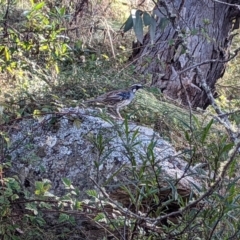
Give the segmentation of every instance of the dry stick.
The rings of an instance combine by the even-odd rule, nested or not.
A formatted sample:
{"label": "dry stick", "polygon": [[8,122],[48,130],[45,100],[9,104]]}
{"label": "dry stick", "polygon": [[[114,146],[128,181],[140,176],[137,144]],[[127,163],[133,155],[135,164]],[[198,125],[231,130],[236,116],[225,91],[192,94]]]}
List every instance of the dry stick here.
{"label": "dry stick", "polygon": [[240,110],[235,110],[237,111],[233,111],[228,113],[219,114],[218,116],[220,117],[227,116],[231,116],[229,115],[240,113]]}
{"label": "dry stick", "polygon": [[215,111],[218,115],[218,116],[214,117],[222,124],[223,124],[231,138],[231,140],[235,143],[237,143],[238,140],[230,122],[227,116],[220,108],[216,103],[211,91],[204,78],[202,72],[199,67],[196,68],[197,74],[198,76],[202,86]]}
{"label": "dry stick", "polygon": [[110,32],[108,24],[107,26],[107,32],[111,46],[112,53],[113,55],[114,60],[116,57],[113,45],[112,38]]}
{"label": "dry stick", "polygon": [[232,56],[225,60],[216,59],[208,60],[201,62],[192,66],[188,67],[183,70],[178,72],[179,75],[185,72],[198,67],[202,65],[204,65],[210,63],[215,63],[219,62],[220,63],[224,63],[228,62],[237,56],[238,52],[240,51],[240,47],[234,50],[234,54]]}
{"label": "dry stick", "polygon": [[203,77],[203,75],[199,67],[199,66],[204,65],[209,63],[213,63],[217,62],[224,63],[229,61],[233,59],[237,55],[240,50],[240,47],[234,50],[234,54],[229,58],[225,60],[221,60],[217,59],[207,60],[189,67],[177,73],[180,75],[189,70],[196,68],[197,73],[199,77],[201,84],[209,99],[213,107],[218,115],[219,116],[215,117],[221,124],[223,124],[230,136],[233,142],[236,143],[238,139],[236,134],[233,129],[230,122],[229,121],[226,114],[223,112],[221,110],[218,105],[217,105],[210,89],[206,82],[206,81]]}
{"label": "dry stick", "polygon": [[239,8],[240,10],[240,5],[236,4],[232,4],[221,1],[217,0],[212,0],[215,2],[216,2],[230,6],[234,6]]}

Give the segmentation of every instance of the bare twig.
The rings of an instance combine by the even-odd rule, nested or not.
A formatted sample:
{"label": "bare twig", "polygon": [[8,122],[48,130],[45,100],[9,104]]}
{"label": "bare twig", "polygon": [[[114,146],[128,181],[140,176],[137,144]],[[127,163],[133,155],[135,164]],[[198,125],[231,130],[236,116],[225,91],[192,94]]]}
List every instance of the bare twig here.
{"label": "bare twig", "polygon": [[111,47],[113,57],[115,60],[116,57],[114,49],[113,44],[112,38],[110,33],[110,29],[109,25],[105,19],[103,22],[104,25],[105,23],[107,33],[108,35]]}
{"label": "bare twig", "polygon": [[236,134],[229,120],[225,114],[216,103],[212,93],[203,76],[202,72],[198,66],[196,70],[198,75],[198,76],[201,83],[202,87],[207,95],[208,98],[215,111],[218,115],[216,118],[221,124],[223,124],[231,138],[232,141],[236,143],[238,140],[236,136]]}
{"label": "bare twig", "polygon": [[232,112],[220,114],[218,115],[219,117],[230,116],[230,115],[240,113],[240,110],[237,110]]}
{"label": "bare twig", "polygon": [[216,59],[208,60],[201,62],[186,68],[181,71],[178,72],[179,75],[183,74],[183,73],[188,71],[192,69],[194,69],[202,65],[203,65],[211,63],[215,63],[217,62],[224,63],[228,62],[237,56],[238,52],[240,51],[240,47],[234,50],[234,54],[232,56],[225,60]]}
{"label": "bare twig", "polygon": [[212,1],[216,2],[230,6],[238,7],[240,10],[240,5],[238,4],[233,4],[221,1],[217,0],[214,0]]}

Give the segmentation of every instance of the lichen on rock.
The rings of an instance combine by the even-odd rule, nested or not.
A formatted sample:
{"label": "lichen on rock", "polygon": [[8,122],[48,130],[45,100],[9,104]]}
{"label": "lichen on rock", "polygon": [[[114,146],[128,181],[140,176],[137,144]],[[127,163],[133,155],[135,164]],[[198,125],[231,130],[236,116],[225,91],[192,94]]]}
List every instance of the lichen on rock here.
{"label": "lichen on rock", "polygon": [[9,150],[13,167],[13,172],[17,173],[23,185],[26,181],[29,183],[26,187],[33,192],[34,188],[34,182],[49,178],[52,186],[51,191],[55,194],[60,195],[64,195],[64,186],[61,180],[63,178],[67,178],[71,180],[72,184],[83,192],[88,189],[94,188],[91,178],[95,180],[100,186],[103,186],[111,192],[122,185],[128,184],[135,180],[131,173],[131,169],[137,169],[144,164],[146,167],[146,174],[150,177],[154,168],[158,170],[159,174],[158,179],[166,186],[168,181],[177,182],[178,187],[183,188],[188,192],[195,191],[195,186],[201,187],[201,182],[199,176],[194,168],[188,165],[168,142],[162,139],[159,135],[150,128],[138,125],[132,122],[128,121],[105,119],[99,117],[93,110],[77,108],[67,108],[56,114],[50,114],[38,119],[27,119],[18,122],[16,127],[11,132],[11,147]]}

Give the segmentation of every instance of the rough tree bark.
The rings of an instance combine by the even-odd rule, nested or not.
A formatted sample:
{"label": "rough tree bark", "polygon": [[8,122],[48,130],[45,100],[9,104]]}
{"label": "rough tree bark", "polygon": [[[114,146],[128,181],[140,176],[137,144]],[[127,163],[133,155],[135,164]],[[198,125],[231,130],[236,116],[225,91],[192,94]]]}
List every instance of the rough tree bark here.
{"label": "rough tree bark", "polygon": [[231,34],[234,29],[239,28],[240,9],[237,5],[240,0],[159,0],[154,11],[157,17],[157,26],[153,45],[151,41],[148,33],[144,38],[143,46],[140,51],[135,57],[136,65],[136,72],[144,74],[152,74],[152,85],[159,87],[166,96],[179,101],[185,105],[190,105],[194,108],[198,107],[205,108],[209,105],[209,101],[201,86],[195,67],[181,74],[179,72],[196,64],[209,60],[220,60],[199,66],[207,83],[214,95],[215,93],[215,83],[224,74],[226,62],[221,62],[229,59],[229,48],[231,44],[232,38]]}

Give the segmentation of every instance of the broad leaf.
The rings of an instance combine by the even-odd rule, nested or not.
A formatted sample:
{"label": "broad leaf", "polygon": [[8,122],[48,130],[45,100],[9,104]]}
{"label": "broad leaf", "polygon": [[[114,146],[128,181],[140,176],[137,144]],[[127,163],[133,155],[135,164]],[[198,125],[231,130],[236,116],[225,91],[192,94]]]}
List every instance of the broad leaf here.
{"label": "broad leaf", "polygon": [[67,178],[62,178],[62,181],[66,189],[74,189],[73,184],[72,186],[71,180],[70,180]]}
{"label": "broad leaf", "polygon": [[103,222],[107,223],[107,220],[104,213],[98,213],[96,217],[93,219],[98,222]]}
{"label": "broad leaf", "polygon": [[131,14],[124,24],[124,27],[123,32],[126,32],[130,30],[133,26],[133,19]]}
{"label": "broad leaf", "polygon": [[151,16],[146,12],[144,12],[143,15],[143,21],[145,26],[149,26],[151,24],[152,20]]}
{"label": "broad leaf", "polygon": [[139,42],[142,43],[143,43],[143,21],[141,15],[141,11],[137,10],[136,13],[136,21],[132,21],[136,23],[133,25],[134,31]]}
{"label": "broad leaf", "polygon": [[65,222],[69,220],[69,215],[68,215],[64,213],[60,213],[59,217],[58,222],[61,223]]}

